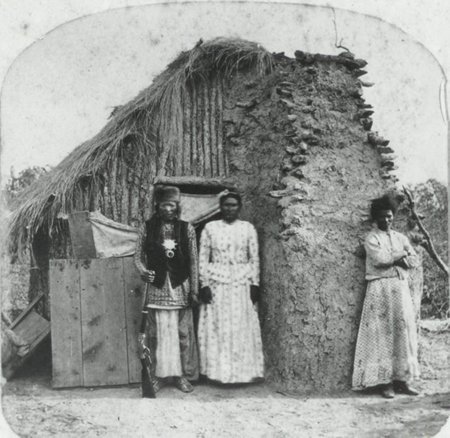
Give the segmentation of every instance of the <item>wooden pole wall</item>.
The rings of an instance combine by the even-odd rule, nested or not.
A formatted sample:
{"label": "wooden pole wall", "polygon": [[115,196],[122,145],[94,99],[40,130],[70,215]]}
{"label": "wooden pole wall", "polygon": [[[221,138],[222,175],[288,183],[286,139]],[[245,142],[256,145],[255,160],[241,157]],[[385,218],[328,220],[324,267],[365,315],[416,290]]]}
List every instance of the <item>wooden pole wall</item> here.
{"label": "wooden pole wall", "polygon": [[[97,186],[99,191],[97,204],[104,215],[116,221],[128,224],[143,220],[145,208],[149,201],[149,193],[151,182],[155,176],[186,176],[190,175],[208,178],[225,176],[228,174],[223,143],[223,84],[220,78],[214,77],[200,83],[190,84],[188,94],[184,96],[181,108],[174,108],[173,120],[162,120],[158,117],[151,122],[146,121],[139,126],[139,130],[149,130],[150,125],[156,132],[146,132],[142,138],[131,140],[117,160],[112,160],[104,173],[105,184]],[[83,198],[82,205],[77,205],[77,209],[89,209],[88,201]],[[134,146],[141,153],[133,153]],[[142,144],[132,145],[139,140]]]}

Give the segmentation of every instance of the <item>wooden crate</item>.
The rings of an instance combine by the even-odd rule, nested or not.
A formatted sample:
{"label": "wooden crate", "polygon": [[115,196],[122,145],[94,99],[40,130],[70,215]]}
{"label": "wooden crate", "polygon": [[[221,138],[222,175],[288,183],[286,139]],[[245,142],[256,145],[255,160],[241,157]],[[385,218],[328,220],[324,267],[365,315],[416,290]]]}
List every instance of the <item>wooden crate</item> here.
{"label": "wooden crate", "polygon": [[29,305],[14,321],[9,328],[16,335],[26,344],[28,348],[25,354],[20,356],[16,354],[11,357],[2,364],[2,374],[7,379],[11,378],[14,374],[28,359],[35,351],[41,342],[43,342],[50,334],[50,322],[36,312],[36,307],[44,296],[41,292]]}
{"label": "wooden crate", "polygon": [[50,260],[50,298],[53,372],[52,384],[54,388],[81,386],[94,386],[128,384],[140,381],[140,364],[137,352],[137,340],[144,287],[134,266],[132,257],[118,258],[75,260]]}

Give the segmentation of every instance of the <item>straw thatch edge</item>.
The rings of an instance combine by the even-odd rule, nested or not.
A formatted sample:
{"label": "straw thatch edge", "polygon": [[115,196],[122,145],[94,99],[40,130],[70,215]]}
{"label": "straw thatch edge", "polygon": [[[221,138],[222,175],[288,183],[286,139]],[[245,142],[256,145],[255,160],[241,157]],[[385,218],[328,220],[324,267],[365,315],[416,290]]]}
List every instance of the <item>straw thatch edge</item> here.
{"label": "straw thatch edge", "polygon": [[258,74],[263,75],[273,71],[273,56],[258,44],[240,39],[217,38],[203,43],[201,39],[193,49],[182,53],[146,88],[127,104],[115,108],[107,124],[97,135],[80,145],[50,172],[42,177],[18,197],[15,208],[10,218],[7,238],[10,253],[20,255],[33,239],[34,235],[42,228],[50,234],[57,232],[56,219],[59,213],[70,213],[81,181],[89,180],[89,187],[95,190],[103,171],[109,164],[120,157],[121,151],[128,138],[133,138],[133,153],[147,156],[150,149],[156,157],[156,150],[155,133],[164,138],[177,129],[179,118],[183,117],[182,106],[190,83],[204,81],[215,74],[227,80],[237,71],[251,68]]}

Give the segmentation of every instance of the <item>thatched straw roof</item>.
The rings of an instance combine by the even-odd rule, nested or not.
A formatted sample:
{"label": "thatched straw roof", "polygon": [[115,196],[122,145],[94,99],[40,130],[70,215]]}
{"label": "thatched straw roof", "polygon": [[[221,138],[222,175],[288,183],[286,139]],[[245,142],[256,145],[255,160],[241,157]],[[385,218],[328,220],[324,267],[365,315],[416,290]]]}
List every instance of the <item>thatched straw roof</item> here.
{"label": "thatched straw roof", "polygon": [[94,137],[78,146],[57,166],[35,184],[22,193],[18,200],[9,225],[9,246],[12,253],[20,253],[41,227],[53,231],[58,213],[72,211],[74,197],[81,181],[95,181],[111,160],[117,159],[127,138],[136,138],[140,140],[133,143],[133,153],[155,158],[158,154],[155,136],[163,137],[175,129],[182,115],[182,103],[185,99],[190,83],[205,80],[212,75],[218,75],[225,80],[238,70],[252,68],[262,75],[273,69],[273,56],[258,44],[238,39],[218,38],[204,43],[200,40],[193,49],[182,53],[169,65],[165,71],[155,78],[151,86],[140,92],[132,101],[115,109],[105,127]]}

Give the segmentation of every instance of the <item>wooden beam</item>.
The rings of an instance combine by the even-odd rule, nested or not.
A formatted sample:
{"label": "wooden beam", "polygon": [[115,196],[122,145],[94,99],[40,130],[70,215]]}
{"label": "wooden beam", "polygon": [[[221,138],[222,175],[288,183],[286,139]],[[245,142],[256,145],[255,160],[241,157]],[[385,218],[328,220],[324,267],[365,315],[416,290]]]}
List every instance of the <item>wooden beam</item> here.
{"label": "wooden beam", "polygon": [[52,342],[52,388],[58,388],[83,386],[82,359],[82,343],[80,279],[80,265],[85,262],[71,259],[62,259],[60,260],[51,260],[49,272],[50,282],[50,299]]}
{"label": "wooden beam", "polygon": [[41,292],[28,306],[12,323],[9,329],[13,330],[34,308],[39,301],[45,296],[44,292]]}
{"label": "wooden beam", "polygon": [[226,158],[224,149],[223,144],[223,99],[222,80],[220,76],[218,76],[216,81],[217,87],[217,112],[216,116],[217,120],[217,128],[216,132],[217,136],[218,163],[218,171],[219,175],[227,175],[228,172],[226,166]]}
{"label": "wooden beam", "polygon": [[125,306],[123,292],[123,267],[122,258],[108,258],[104,259],[91,259],[89,265],[80,266],[81,322],[83,386],[115,385],[128,383],[128,363],[125,314]]}
{"label": "wooden beam", "polygon": [[[89,221],[89,211],[74,211],[69,216],[69,224],[70,236],[72,244],[73,253],[77,259],[85,259],[96,258],[97,256],[91,225]],[[116,205],[116,200],[113,192],[110,195],[112,199],[113,205]],[[117,211],[113,218],[113,220],[117,221]],[[115,191],[120,190],[117,185]]]}
{"label": "wooden beam", "polygon": [[204,187],[217,188],[226,188],[237,191],[238,187],[235,180],[231,178],[208,178],[193,176],[182,176],[178,177],[162,176],[158,176],[153,179],[153,184],[172,185],[180,186],[187,185],[192,185]]}
{"label": "wooden beam", "polygon": [[128,383],[136,383],[141,381],[141,364],[139,358],[137,339],[141,322],[141,313],[143,305],[143,297],[145,293],[145,285],[140,278],[139,274],[134,264],[133,257],[123,257],[123,288],[124,296],[125,318],[127,345],[128,371]]}

